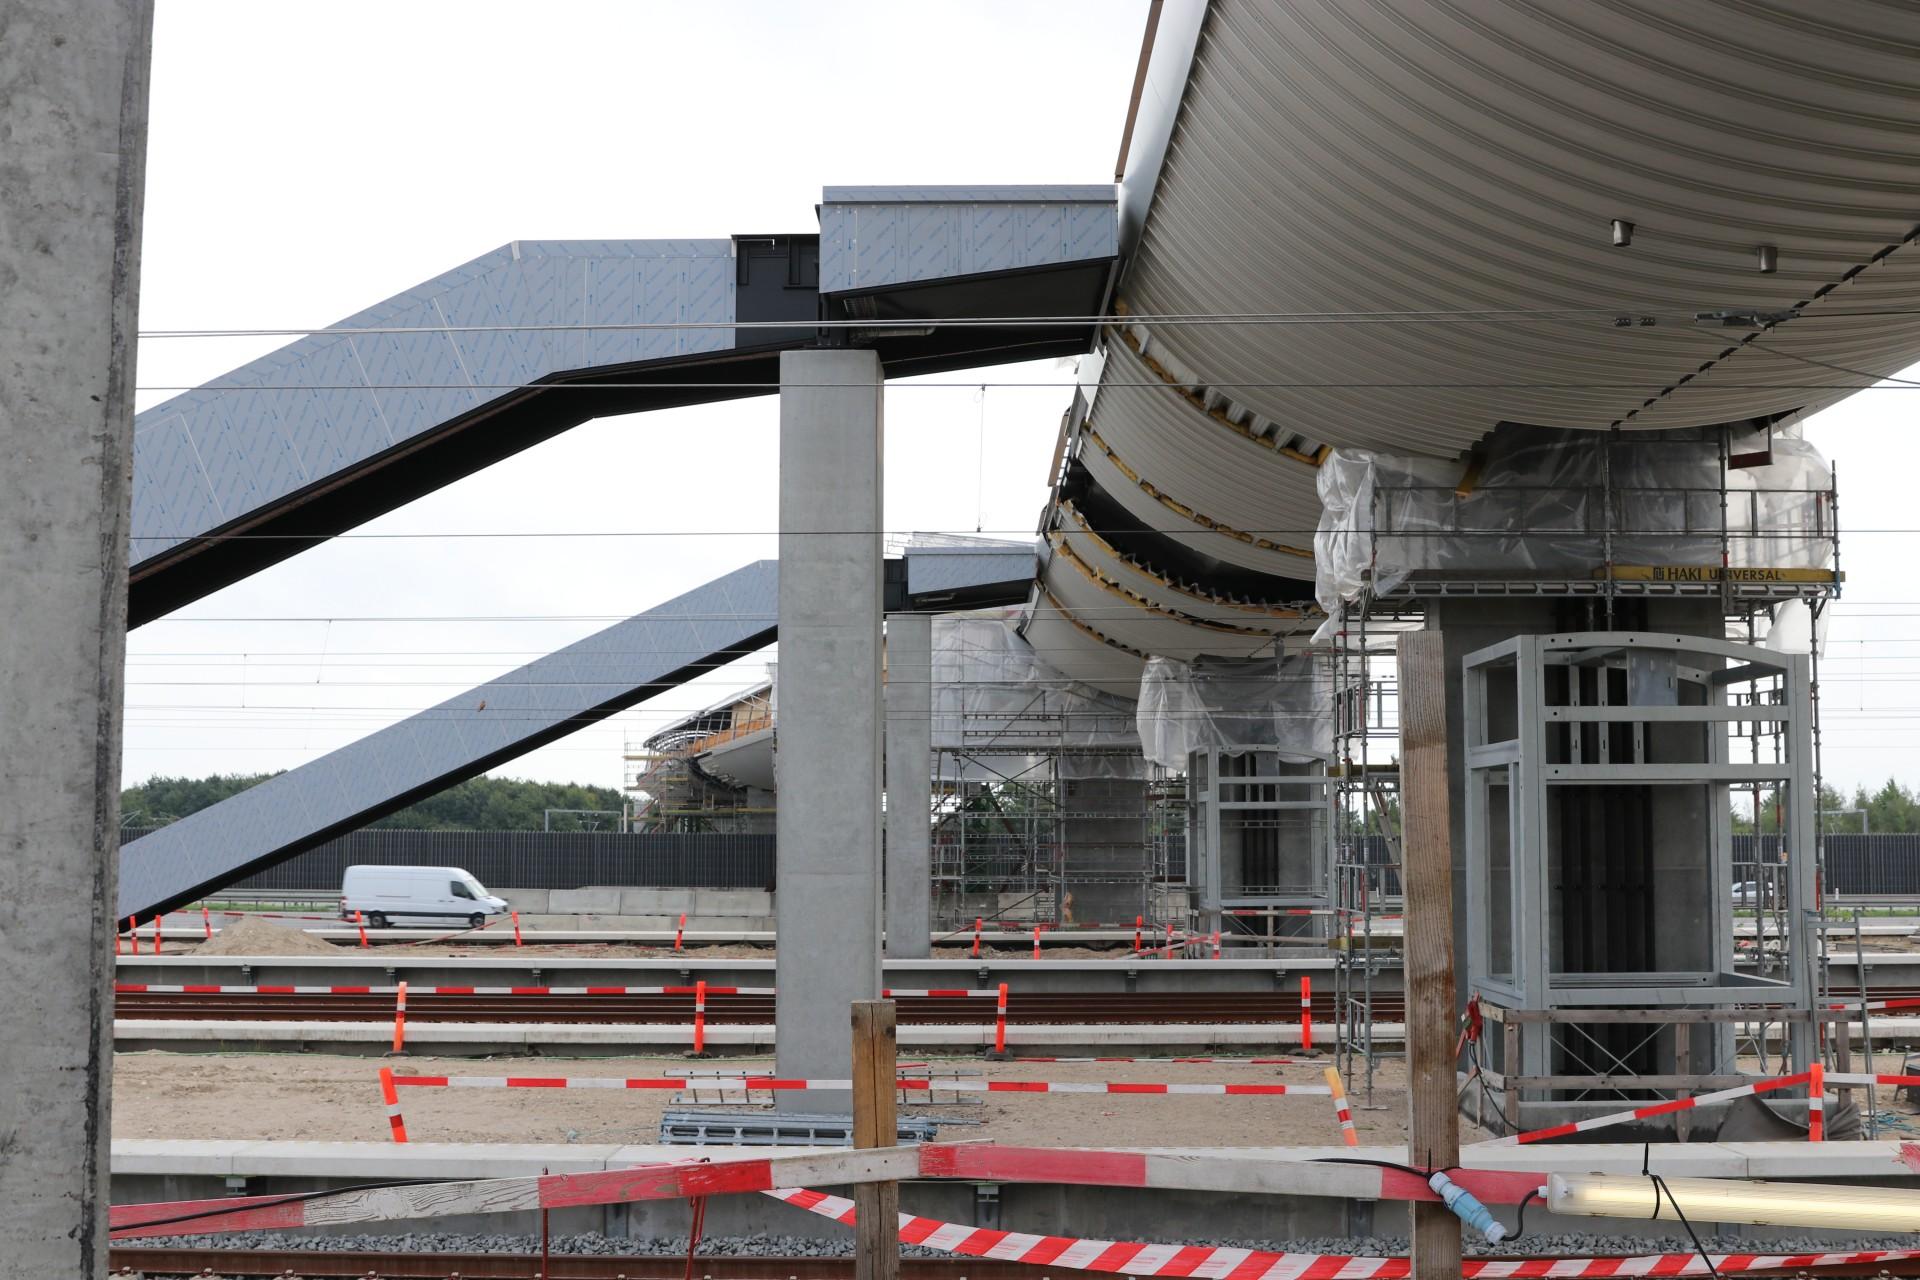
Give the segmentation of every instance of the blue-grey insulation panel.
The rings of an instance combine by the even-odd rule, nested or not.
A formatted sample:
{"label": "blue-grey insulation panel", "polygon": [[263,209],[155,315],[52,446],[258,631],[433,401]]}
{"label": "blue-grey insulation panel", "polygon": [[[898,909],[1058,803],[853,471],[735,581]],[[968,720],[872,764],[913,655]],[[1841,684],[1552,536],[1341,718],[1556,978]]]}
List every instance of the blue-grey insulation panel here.
{"label": "blue-grey insulation panel", "polygon": [[117,917],[146,916],[233,880],[249,868],[274,862],[395,810],[415,795],[439,789],[678,684],[713,657],[767,642],[777,621],[777,562],[758,561],[132,842],[121,853]]}
{"label": "blue-grey insulation panel", "polygon": [[[313,334],[136,415],[130,558],[135,565],[210,532],[542,378],[569,370],[700,354],[734,347],[735,266],[731,239],[688,240],[515,241],[340,321],[338,329],[403,329],[402,333]],[[712,328],[634,329],[547,326],[662,324],[713,324]]]}
{"label": "blue-grey insulation panel", "polygon": [[1087,186],[967,187],[827,187],[821,204],[820,289],[829,293],[1110,258],[1118,253],[1117,191],[1112,185]]}

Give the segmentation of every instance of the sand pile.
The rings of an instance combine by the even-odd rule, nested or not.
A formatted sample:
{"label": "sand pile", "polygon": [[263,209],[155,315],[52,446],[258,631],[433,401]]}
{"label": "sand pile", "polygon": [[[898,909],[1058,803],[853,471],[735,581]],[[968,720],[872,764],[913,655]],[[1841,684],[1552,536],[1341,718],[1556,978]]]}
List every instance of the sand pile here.
{"label": "sand pile", "polygon": [[191,954],[233,956],[276,956],[337,955],[339,950],[334,945],[299,930],[244,916],[227,924],[211,940],[192,948]]}

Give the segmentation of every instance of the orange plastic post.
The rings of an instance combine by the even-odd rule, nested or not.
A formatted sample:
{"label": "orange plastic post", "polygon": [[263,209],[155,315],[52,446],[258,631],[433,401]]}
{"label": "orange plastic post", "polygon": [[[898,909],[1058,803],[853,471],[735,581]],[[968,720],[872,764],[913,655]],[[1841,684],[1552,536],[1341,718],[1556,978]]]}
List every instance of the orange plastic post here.
{"label": "orange plastic post", "polygon": [[141,953],[138,943],[137,921],[135,917],[129,915],[128,922],[128,931],[132,954],[137,956]]}
{"label": "orange plastic post", "polygon": [[1215,930],[1212,935],[1212,959],[1217,960],[1222,959],[1222,935],[1220,930]]}
{"label": "orange plastic post", "polygon": [[1004,982],[998,984],[995,1030],[995,1053],[1004,1053],[1006,1044],[1006,1016],[1008,997],[1008,984]]}
{"label": "orange plastic post", "polygon": [[1808,1086],[1808,1141],[1813,1142],[1824,1142],[1824,1064],[1817,1059],[1811,1064]]}
{"label": "orange plastic post", "polygon": [[678,917],[674,947],[676,954],[683,950],[683,938],[686,921],[686,915],[683,911]]}
{"label": "orange plastic post", "polygon": [[397,983],[396,996],[396,1003],[392,1052],[396,1054],[403,1053],[407,984],[404,980]]}
{"label": "orange plastic post", "polygon": [[1144,915],[1137,915],[1136,918],[1133,948],[1135,954],[1139,955],[1142,950],[1142,933],[1144,922]]}
{"label": "orange plastic post", "polygon": [[702,979],[695,982],[693,1037],[693,1054],[698,1055],[704,1054],[705,1044],[706,980]]}
{"label": "orange plastic post", "polygon": [[162,953],[162,916],[157,915],[152,918],[153,942],[153,953],[157,956]]}
{"label": "orange plastic post", "polygon": [[1330,1066],[1325,1069],[1325,1077],[1331,1090],[1343,1142],[1347,1147],[1358,1147],[1359,1143],[1343,1082],[1337,1068]]}
{"label": "orange plastic post", "polygon": [[511,912],[514,937],[516,946],[524,946],[523,942],[517,909]]}
{"label": "orange plastic post", "polygon": [[407,1143],[408,1139],[400,1108],[392,1070],[388,1067],[382,1066],[379,1070],[381,1086],[392,1139],[396,1143]]}
{"label": "orange plastic post", "polygon": [[973,958],[979,958],[981,945],[981,932],[984,918],[976,917],[971,953]]}
{"label": "orange plastic post", "polygon": [[1041,929],[1037,924],[1033,930],[1033,945],[1032,958],[1038,961],[1041,957]]}
{"label": "orange plastic post", "polygon": [[1302,974],[1300,980],[1301,1040],[1303,1052],[1312,1050],[1311,975]]}
{"label": "orange plastic post", "polygon": [[354,916],[355,922],[358,930],[360,947],[365,948],[370,947],[361,911],[356,910]]}
{"label": "orange plastic post", "polygon": [[210,920],[210,913],[208,908],[203,904],[202,910],[203,916],[203,926],[205,937],[210,940],[213,938],[213,931]]}

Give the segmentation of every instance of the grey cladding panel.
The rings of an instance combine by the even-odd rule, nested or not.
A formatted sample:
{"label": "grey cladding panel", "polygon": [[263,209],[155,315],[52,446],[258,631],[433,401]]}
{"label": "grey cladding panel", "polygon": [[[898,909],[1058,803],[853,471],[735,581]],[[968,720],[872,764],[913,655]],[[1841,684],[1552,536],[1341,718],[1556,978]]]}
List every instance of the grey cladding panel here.
{"label": "grey cladding panel", "polygon": [[761,560],[605,630],[129,844],[122,850],[118,915],[150,915],[319,843],[341,827],[361,825],[399,807],[413,793],[449,784],[573,730],[593,710],[632,705],[669,686],[676,673],[726,651],[764,642],[776,622],[777,564]]}
{"label": "grey cladding panel", "polygon": [[820,288],[828,293],[1111,258],[1118,252],[1118,221],[1115,188],[1097,187],[973,188],[827,188],[821,209]]}
{"label": "grey cladding panel", "polygon": [[[418,332],[311,335],[137,416],[131,560],[137,565],[473,410],[529,381],[588,366],[690,355],[732,347],[734,313],[732,241],[720,240],[519,242],[491,252],[342,321],[338,329],[395,328]],[[625,325],[663,322],[716,325],[684,329],[553,329],[542,326]]]}

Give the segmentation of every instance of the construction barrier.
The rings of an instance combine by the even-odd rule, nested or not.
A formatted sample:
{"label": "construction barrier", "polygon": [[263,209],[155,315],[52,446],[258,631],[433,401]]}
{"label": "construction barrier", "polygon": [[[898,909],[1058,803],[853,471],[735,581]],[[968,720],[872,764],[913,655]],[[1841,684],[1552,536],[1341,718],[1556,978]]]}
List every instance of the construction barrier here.
{"label": "construction barrier", "polygon": [[1824,1094],[1825,1090],[1824,1065],[1818,1059],[1810,1065],[1808,1088],[1808,1141],[1813,1142],[1824,1142]]}
{"label": "construction barrier", "polygon": [[380,1070],[380,1078],[384,1103],[389,1124],[392,1141],[396,1143],[407,1143],[408,1139],[399,1104],[396,1086],[396,1078],[390,1068],[382,1066]]}
{"label": "construction barrier", "polygon": [[1006,1017],[1008,1002],[1008,983],[998,983],[995,1025],[995,1043],[994,1052],[1004,1054],[1006,1050]]}
{"label": "construction barrier", "polygon": [[1020,1055],[1011,1060],[1023,1063],[1084,1064],[1109,1063],[1142,1064],[1215,1064],[1238,1065],[1299,1065],[1299,1060],[1291,1058],[1248,1058],[1195,1056],[1187,1057],[1147,1057],[1113,1056],[1053,1057]]}
{"label": "construction barrier", "polygon": [[403,981],[397,984],[392,1052],[396,1054],[403,1052],[407,983]]}
{"label": "construction barrier", "polygon": [[[471,1076],[397,1076],[382,1067],[383,1088],[389,1080],[394,1087],[541,1089],[681,1090],[693,1088],[780,1092],[817,1091],[848,1091],[853,1087],[850,1079],[747,1076],[593,1077]],[[939,1077],[905,1076],[896,1079],[898,1089],[910,1092],[940,1092],[1181,1096],[1333,1096],[1329,1085],[1258,1082],[1232,1083],[1100,1082],[989,1080],[978,1077]]]}
{"label": "construction barrier", "polygon": [[705,1055],[705,1009],[707,989],[706,984],[703,980],[696,982],[694,1003],[693,1042],[692,1052],[696,1055]]}
{"label": "construction barrier", "polygon": [[1301,1045],[1303,1052],[1312,1050],[1311,977],[1303,973],[1299,979],[1301,1028]]}
{"label": "construction barrier", "polygon": [[[559,996],[694,995],[697,989],[694,985],[562,987],[558,986],[514,986],[414,985],[409,988],[414,995]],[[383,995],[396,994],[397,985],[243,985],[115,983],[115,993],[192,994],[259,994],[263,995],[314,994]],[[706,994],[753,995],[774,995],[775,988],[706,985]],[[987,996],[992,992],[973,993]]]}
{"label": "construction barrier", "polygon": [[1336,1067],[1330,1066],[1325,1069],[1324,1074],[1332,1094],[1343,1143],[1349,1147],[1357,1147],[1359,1143],[1343,1081]]}
{"label": "construction barrier", "polygon": [[[1266,1252],[1232,1247],[1187,1246],[1049,1236],[954,1224],[903,1213],[899,1215],[899,1242],[962,1255],[1067,1269],[1141,1276],[1211,1277],[1215,1280],[1402,1280],[1412,1274],[1409,1258]],[[1545,1257],[1524,1260],[1462,1259],[1463,1280],[1533,1280],[1583,1280],[1587,1277],[1724,1275],[1755,1271],[1855,1268],[1920,1256],[1920,1249],[1842,1253],[1780,1255],[1676,1253],[1625,1258],[1582,1259]],[[764,1194],[851,1227],[857,1219],[853,1200],[802,1188],[780,1188]]]}
{"label": "construction barrier", "polygon": [[1809,1085],[1814,1078],[1812,1071],[1756,1081],[1747,1085],[1685,1098],[1674,1099],[1637,1108],[1494,1139],[1474,1145],[1481,1146],[1520,1145],[1539,1142],[1635,1120],[1651,1118],[1746,1096]]}

